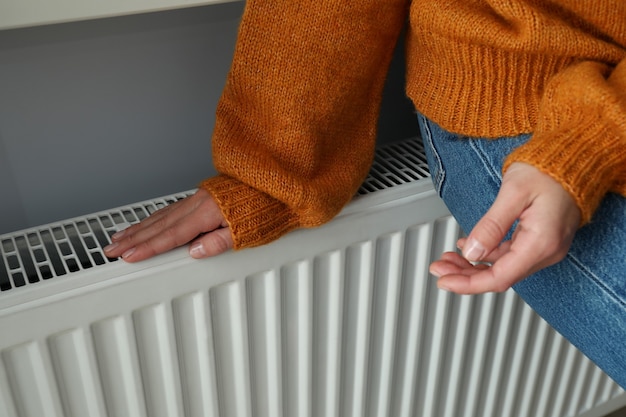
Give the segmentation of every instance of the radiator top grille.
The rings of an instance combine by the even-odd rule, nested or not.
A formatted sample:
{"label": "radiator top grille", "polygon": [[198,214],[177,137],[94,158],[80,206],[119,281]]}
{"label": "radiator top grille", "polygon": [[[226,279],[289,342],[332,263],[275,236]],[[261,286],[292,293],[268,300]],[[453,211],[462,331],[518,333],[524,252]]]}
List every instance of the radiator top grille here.
{"label": "radiator top grille", "polygon": [[[116,232],[142,220],[157,210],[185,197],[193,192],[187,192],[81,217],[0,236],[0,291],[2,292],[118,261],[105,256],[102,248],[110,243],[110,236]],[[419,139],[412,138],[386,145],[377,149],[372,167],[368,176],[356,195],[365,195],[404,184],[426,179],[430,177],[422,143]]]}
{"label": "radiator top grille", "polygon": [[356,195],[363,195],[397,186],[403,184],[425,179],[430,178],[428,166],[422,141],[416,138],[411,138],[386,145],[377,149],[371,169],[368,176],[358,191]]}
{"label": "radiator top grille", "polygon": [[110,235],[145,218],[158,209],[187,196],[187,193],[156,200],[137,204],[109,211],[39,227],[22,232],[0,236],[0,291],[5,291],[98,266],[117,261],[105,256],[102,248],[110,243]]}

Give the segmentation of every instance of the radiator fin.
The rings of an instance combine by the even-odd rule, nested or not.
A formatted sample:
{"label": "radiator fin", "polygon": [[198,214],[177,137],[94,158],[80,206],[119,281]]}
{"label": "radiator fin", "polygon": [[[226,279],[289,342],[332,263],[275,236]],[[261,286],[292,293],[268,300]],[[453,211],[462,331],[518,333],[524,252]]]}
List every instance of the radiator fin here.
{"label": "radiator fin", "polygon": [[139,369],[138,353],[133,332],[132,322],[130,318],[123,316],[116,316],[93,324],[92,328],[96,353],[104,395],[107,405],[107,410],[115,410],[116,417],[146,417],[146,410],[143,386]]}
{"label": "radiator fin", "polygon": [[312,347],[312,265],[310,261],[302,261],[281,267],[281,288],[282,326],[284,334],[283,348],[284,402],[284,414],[288,416],[294,416],[311,417],[312,368],[313,364]]}
{"label": "radiator fin", "polygon": [[177,335],[177,340],[183,396],[185,406],[185,415],[189,417],[216,417],[220,416],[218,405],[217,378],[214,343],[208,297],[208,293],[197,292],[177,298],[173,302],[174,321]]}
{"label": "radiator fin", "polygon": [[135,334],[140,361],[140,366],[146,399],[147,414],[151,417],[177,417],[183,414],[177,362],[175,358],[177,354],[174,345],[175,341],[170,317],[170,313],[163,303],[138,310],[133,315]]}
{"label": "radiator fin", "polygon": [[282,364],[281,359],[283,354],[282,339],[281,288],[279,274],[275,271],[269,271],[251,277],[246,280],[246,287],[248,311],[250,321],[249,332],[250,345],[256,347],[250,351],[252,398],[252,407],[258,417],[283,417],[283,393]]}
{"label": "radiator fin", "polygon": [[317,416],[339,416],[339,395],[342,345],[342,319],[344,294],[343,294],[345,262],[343,254],[339,250],[318,256],[315,260],[314,267],[313,296],[316,313],[314,317],[313,327],[314,353],[313,363],[317,364],[313,373],[313,386],[317,388],[314,392],[312,415]]}
{"label": "radiator fin", "polygon": [[62,416],[59,398],[48,358],[46,356],[47,351],[42,346],[35,342],[28,343],[3,351],[3,360],[9,376],[9,382],[13,392],[18,414],[27,416],[56,417]]}
{"label": "radiator fin", "polygon": [[250,377],[248,355],[248,349],[245,296],[243,284],[239,282],[233,282],[210,289],[210,295],[212,314],[212,324],[215,336],[214,341],[217,358],[216,362],[220,415],[225,416],[242,417],[251,416]]}
{"label": "radiator fin", "polygon": [[349,417],[360,417],[365,415],[366,382],[370,363],[368,359],[370,350],[368,342],[371,330],[370,326],[372,311],[370,307],[374,285],[374,242],[367,241],[351,245],[346,249],[344,295],[344,307],[342,325],[344,341],[342,345],[342,373],[340,393],[341,402],[339,415]]}
{"label": "radiator fin", "polygon": [[401,280],[400,276],[403,259],[403,233],[398,232],[380,238],[377,243],[375,261],[375,274],[377,278],[374,283],[372,306],[372,314],[370,348],[368,362],[373,365],[369,367],[366,413],[367,416],[389,415],[393,364],[393,356],[395,343]]}
{"label": "radiator fin", "polygon": [[49,344],[51,355],[59,384],[60,395],[68,417],[79,417],[83,416],[98,417],[106,417],[106,412],[104,406],[104,401],[99,376],[95,368],[95,358],[93,350],[89,343],[89,339],[84,329],[79,328],[50,337]]}
{"label": "radiator fin", "polygon": [[415,254],[414,256],[406,256],[404,261],[405,275],[413,279],[403,279],[401,286],[400,310],[396,348],[395,381],[396,385],[392,391],[392,415],[406,416],[411,414],[416,405],[415,396],[423,387],[419,378],[420,366],[420,358],[424,357],[427,344],[424,343],[427,308],[431,292],[432,281],[424,267],[431,261],[431,243],[433,239],[435,228],[435,223],[429,223],[408,229],[405,243],[406,247],[405,251],[408,255]]}

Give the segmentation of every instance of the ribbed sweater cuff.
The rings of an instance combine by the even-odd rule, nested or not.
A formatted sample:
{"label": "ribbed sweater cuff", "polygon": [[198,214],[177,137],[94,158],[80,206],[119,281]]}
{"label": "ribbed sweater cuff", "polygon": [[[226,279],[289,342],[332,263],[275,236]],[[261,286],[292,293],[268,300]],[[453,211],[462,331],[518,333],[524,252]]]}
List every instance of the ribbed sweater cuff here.
{"label": "ribbed sweater cuff", "polygon": [[556,132],[536,133],[531,140],[510,154],[504,164],[504,171],[514,162],[524,162],[534,166],[552,177],[562,185],[574,199],[581,212],[581,226],[589,222],[604,196],[609,191],[616,179],[616,174],[622,170],[618,168],[623,162],[623,156],[611,151],[619,148],[619,140],[607,125],[596,120],[592,122],[580,120],[580,124],[569,129]]}
{"label": "ribbed sweater cuff", "polygon": [[285,204],[233,178],[223,175],[219,175],[203,181],[199,186],[211,194],[215,199],[229,225],[233,239],[235,249],[257,246],[271,242],[299,226],[297,218]]}

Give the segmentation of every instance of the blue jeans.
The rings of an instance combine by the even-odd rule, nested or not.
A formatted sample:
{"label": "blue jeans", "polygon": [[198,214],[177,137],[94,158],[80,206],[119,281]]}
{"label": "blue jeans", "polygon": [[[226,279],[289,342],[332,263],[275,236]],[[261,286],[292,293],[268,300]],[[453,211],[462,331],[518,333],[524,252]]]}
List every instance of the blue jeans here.
{"label": "blue jeans", "polygon": [[[538,314],[600,367],[620,385],[626,389],[626,197],[608,193],[590,223],[578,230],[570,250],[565,259],[559,263],[536,273],[515,285],[514,289]],[[446,131],[430,120],[418,114],[420,127],[435,188],[465,232],[469,233],[493,202],[500,187],[502,178],[501,170],[504,159],[512,150],[526,142],[531,135],[525,135],[495,140],[463,137]]]}

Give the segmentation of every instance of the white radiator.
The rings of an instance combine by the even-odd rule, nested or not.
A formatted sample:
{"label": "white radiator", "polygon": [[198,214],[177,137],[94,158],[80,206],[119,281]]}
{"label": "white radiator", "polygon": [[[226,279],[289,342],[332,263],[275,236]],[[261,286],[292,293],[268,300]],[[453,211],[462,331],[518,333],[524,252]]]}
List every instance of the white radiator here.
{"label": "white radiator", "polygon": [[410,139],[379,150],[372,173],[358,196],[333,222],[318,229],[294,232],[270,245],[201,261],[191,260],[183,248],[133,266],[104,258],[101,249],[111,233],[181,196],[174,196],[0,236],[0,417],[41,417],[310,416],[481,416],[601,416],[626,404],[626,393],[525,306],[513,292],[470,297],[440,292],[427,271],[430,260],[453,247],[460,231],[432,189],[420,142]]}

